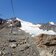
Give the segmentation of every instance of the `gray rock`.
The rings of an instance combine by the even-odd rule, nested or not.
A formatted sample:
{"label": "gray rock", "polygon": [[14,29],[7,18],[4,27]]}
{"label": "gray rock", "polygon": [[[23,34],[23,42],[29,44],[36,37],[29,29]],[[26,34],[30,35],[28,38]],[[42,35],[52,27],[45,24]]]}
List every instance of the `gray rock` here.
{"label": "gray rock", "polygon": [[25,45],[20,45],[19,48],[20,51],[28,50],[27,49],[31,46],[28,44],[23,44]]}
{"label": "gray rock", "polygon": [[9,46],[12,48],[16,48],[17,46],[17,44],[15,43],[9,43]]}

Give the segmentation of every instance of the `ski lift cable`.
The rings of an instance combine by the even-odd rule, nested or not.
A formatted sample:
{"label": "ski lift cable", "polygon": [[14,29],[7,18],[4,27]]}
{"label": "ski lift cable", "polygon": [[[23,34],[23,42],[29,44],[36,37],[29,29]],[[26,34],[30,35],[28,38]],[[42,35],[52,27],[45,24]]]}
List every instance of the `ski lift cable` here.
{"label": "ski lift cable", "polygon": [[15,14],[13,5],[13,1],[11,0],[11,3],[13,15],[15,18]]}

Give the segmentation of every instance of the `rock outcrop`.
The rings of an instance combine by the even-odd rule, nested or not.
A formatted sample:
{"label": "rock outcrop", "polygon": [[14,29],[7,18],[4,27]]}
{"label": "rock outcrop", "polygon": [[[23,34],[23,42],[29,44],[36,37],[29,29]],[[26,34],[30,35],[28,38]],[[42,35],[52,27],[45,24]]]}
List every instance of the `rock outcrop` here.
{"label": "rock outcrop", "polygon": [[39,52],[40,56],[56,56],[56,35],[50,35],[46,34],[42,34],[40,35],[33,38],[33,39],[36,45],[39,50]]}
{"label": "rock outcrop", "polygon": [[[0,56],[39,56],[39,52],[36,47],[35,44],[33,44],[31,36],[27,33],[26,33],[22,30],[19,29],[18,31],[14,31],[15,29],[18,30],[15,28],[12,33],[10,32],[10,28],[6,28],[6,27],[0,30]],[[14,32],[16,33],[14,34],[13,32]]]}
{"label": "rock outcrop", "polygon": [[45,30],[49,31],[47,30],[54,30],[52,31],[56,32],[56,24],[54,25],[52,25],[48,23],[47,24],[43,24],[38,28]]}

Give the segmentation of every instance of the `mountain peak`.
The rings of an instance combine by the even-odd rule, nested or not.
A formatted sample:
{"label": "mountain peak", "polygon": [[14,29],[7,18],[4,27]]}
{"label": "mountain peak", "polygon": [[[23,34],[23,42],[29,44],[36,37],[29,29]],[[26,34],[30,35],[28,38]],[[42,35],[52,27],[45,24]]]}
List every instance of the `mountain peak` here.
{"label": "mountain peak", "polygon": [[49,22],[49,24],[54,25],[56,24],[53,22]]}

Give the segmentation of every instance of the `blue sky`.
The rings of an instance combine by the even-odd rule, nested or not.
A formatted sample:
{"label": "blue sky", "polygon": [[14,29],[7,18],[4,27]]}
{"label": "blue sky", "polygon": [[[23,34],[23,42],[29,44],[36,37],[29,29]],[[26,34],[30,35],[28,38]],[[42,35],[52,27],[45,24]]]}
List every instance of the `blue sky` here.
{"label": "blue sky", "polygon": [[[16,17],[21,18],[23,20],[29,21],[33,23],[45,23],[51,21],[56,22],[56,0],[12,0],[12,2],[13,1],[14,12]],[[0,0],[0,17],[5,18],[9,18],[14,17],[12,10],[11,1],[11,0],[5,0]]]}

